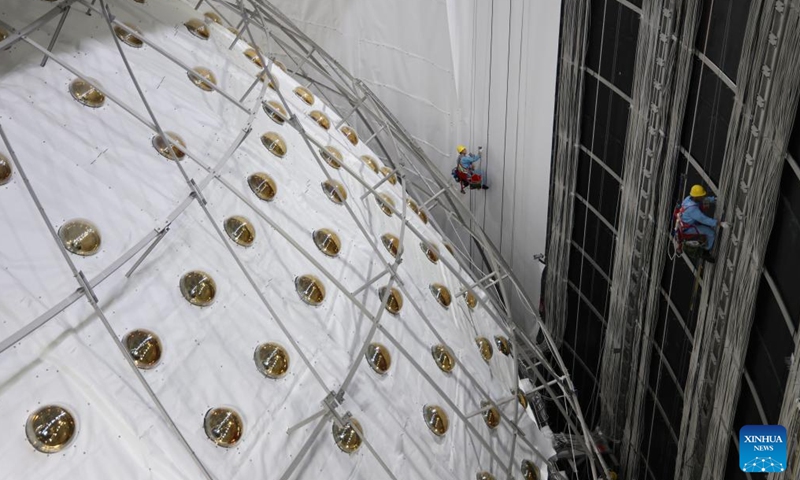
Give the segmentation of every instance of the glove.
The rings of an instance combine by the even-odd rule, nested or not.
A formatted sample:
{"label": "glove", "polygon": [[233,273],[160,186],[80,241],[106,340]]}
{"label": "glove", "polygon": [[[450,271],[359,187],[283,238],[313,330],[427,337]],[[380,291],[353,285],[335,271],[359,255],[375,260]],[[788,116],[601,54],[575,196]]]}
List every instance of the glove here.
{"label": "glove", "polygon": [[478,151],[482,151],[482,146],[479,146],[478,149]]}
{"label": "glove", "polygon": [[720,229],[721,228],[726,229],[730,227],[730,223],[726,222],[719,222]]}

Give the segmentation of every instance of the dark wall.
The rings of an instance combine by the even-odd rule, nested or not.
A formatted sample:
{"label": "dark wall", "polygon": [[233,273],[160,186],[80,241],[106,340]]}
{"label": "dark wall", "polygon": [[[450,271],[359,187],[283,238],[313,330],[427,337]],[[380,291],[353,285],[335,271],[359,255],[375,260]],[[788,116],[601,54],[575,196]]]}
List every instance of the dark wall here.
{"label": "dark wall", "polygon": [[[601,407],[597,382],[609,305],[609,291],[614,259],[621,181],[626,175],[622,163],[633,80],[641,1],[593,0],[591,6],[581,123],[581,153],[578,160],[569,273],[567,327],[561,352],[571,372],[590,427],[598,423]],[[770,239],[746,361],[725,479],[745,478],[738,468],[737,432],[743,424],[777,423],[788,374],[788,362],[794,350],[793,336],[800,318],[800,282],[795,281],[800,265],[800,170],[790,158],[784,167],[777,213]],[[726,138],[737,92],[736,82],[744,34],[751,4],[750,0],[722,1],[703,1],[678,157],[673,200],[677,203],[686,196],[691,185],[698,183],[715,192],[723,172]],[[643,411],[644,423],[642,441],[636,446],[641,479],[672,480],[684,406],[684,395],[703,285],[698,272],[700,265],[683,256],[667,260],[661,280],[660,309],[651,341],[652,355]],[[795,158],[800,158],[800,127],[796,126],[788,152]],[[671,209],[660,214],[671,216]]]}
{"label": "dark wall", "polygon": [[[797,273],[800,268],[800,253],[797,248],[800,243],[800,171],[795,160],[800,154],[800,126],[796,120],[787,158],[784,163],[777,210],[774,225],[770,236],[764,268],[756,303],[756,310],[745,362],[745,376],[733,424],[733,430],[737,435],[741,426],[753,424],[774,424],[778,423],[792,355],[795,349],[794,334],[800,323],[800,285],[797,281]],[[726,478],[745,480],[745,475],[738,469],[738,449],[735,439],[731,439]]]}
{"label": "dark wall", "polygon": [[620,192],[620,182],[623,177],[622,164],[629,110],[640,14],[614,0],[591,1],[591,18],[584,84],[581,125],[581,151],[577,172],[576,193],[568,277],[568,319],[561,353],[572,374],[578,397],[590,426],[596,426],[601,408],[597,380],[599,373],[601,349],[607,323],[609,290],[614,256]]}

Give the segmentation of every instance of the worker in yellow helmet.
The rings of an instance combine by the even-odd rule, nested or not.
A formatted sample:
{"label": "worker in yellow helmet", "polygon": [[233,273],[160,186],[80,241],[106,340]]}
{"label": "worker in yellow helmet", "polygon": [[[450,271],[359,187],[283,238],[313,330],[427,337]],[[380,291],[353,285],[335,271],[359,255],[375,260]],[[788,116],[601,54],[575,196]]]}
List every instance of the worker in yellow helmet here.
{"label": "worker in yellow helmet", "polygon": [[454,177],[458,179],[461,185],[461,193],[465,194],[465,187],[469,186],[474,173],[474,169],[473,164],[481,161],[482,147],[478,147],[478,155],[470,155],[464,145],[458,145],[457,148],[458,155],[457,164]]}
{"label": "worker in yellow helmet", "polygon": [[704,186],[695,184],[691,187],[689,195],[682,202],[680,208],[676,210],[676,232],[679,242],[684,243],[693,242],[702,248],[701,255],[702,259],[712,264],[715,260],[711,252],[714,245],[717,226],[727,227],[725,222],[720,223],[715,218],[708,216],[705,212],[717,199],[712,196],[708,196]]}

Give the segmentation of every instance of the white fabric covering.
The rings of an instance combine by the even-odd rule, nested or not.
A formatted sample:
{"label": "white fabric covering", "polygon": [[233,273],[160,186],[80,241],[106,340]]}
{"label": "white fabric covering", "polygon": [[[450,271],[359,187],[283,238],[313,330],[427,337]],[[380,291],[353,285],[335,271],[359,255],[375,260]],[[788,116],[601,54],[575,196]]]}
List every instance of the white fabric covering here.
{"label": "white fabric covering", "polygon": [[[279,479],[311,432],[315,422],[287,436],[286,430],[319,410],[327,391],[320,386],[257,296],[196,202],[175,221],[162,241],[129,279],[124,276],[132,260],[94,289],[118,337],[139,327],[158,333],[165,347],[160,365],[142,373],[200,459],[217,479]],[[152,404],[86,300],[81,298],[37,331],[0,356],[0,450],[3,479],[201,478],[200,472]],[[92,257],[69,256],[90,280],[167,219],[190,192],[178,169],[150,146],[153,132],[109,100],[99,109],[86,108],[71,98],[67,89],[74,76],[51,60],[45,68],[38,67],[41,55],[22,42],[0,56],[0,121],[55,228],[74,218],[87,218],[100,228],[103,249]],[[351,411],[364,428],[365,435],[395,475],[403,479],[472,478],[482,469],[501,477],[501,470],[439,395],[379,331],[375,339],[389,348],[393,362],[388,375],[379,378],[357,355],[371,322],[291,245],[220,182],[212,181],[203,193],[218,224],[231,215],[244,215],[255,225],[256,241],[251,248],[234,247],[263,293],[330,389],[337,389],[353,360],[362,364],[339,412]],[[351,292],[384,268],[344,207],[328,202],[319,185],[325,179],[298,132],[288,125],[277,125],[259,110],[250,135],[223,168],[221,175],[301,244]],[[481,397],[462,370],[468,369],[497,402],[507,397],[516,384],[512,359],[497,352],[487,366],[473,341],[478,334],[491,339],[502,332],[481,306],[472,314],[460,297],[445,311],[428,292],[428,283],[443,282],[454,295],[463,286],[442,265],[429,262],[419,247],[420,239],[407,229],[400,278],[454,352],[459,362],[451,376],[439,372],[428,351],[436,338],[407,300],[399,316],[383,315],[382,322],[465,414],[478,409]],[[74,292],[77,285],[16,171],[10,183],[0,187],[0,337],[4,339]],[[233,141],[248,115],[217,94],[193,87],[185,72],[151,47],[124,49],[163,129],[177,132],[205,164],[214,166]],[[212,23],[208,42],[192,36],[181,24],[198,13],[187,2],[149,0],[145,6],[128,1],[109,2],[118,19],[138,25],[146,37],[190,65],[211,68],[220,87],[239,99],[259,71],[243,54],[243,42],[228,50],[233,34]],[[67,20],[55,50],[59,56],[146,116],[103,19],[75,7]],[[387,476],[364,446],[351,456],[337,450],[328,423],[294,478],[368,479]],[[24,424],[29,414],[46,403],[63,405],[76,415],[80,432],[66,450],[50,456],[36,452],[25,439]],[[377,241],[383,232],[400,233],[400,219],[383,215],[373,197],[358,200],[366,190],[343,170],[328,169],[348,189],[349,201]],[[234,449],[217,448],[203,433],[203,415],[217,405],[233,407],[244,417],[244,437]],[[217,301],[204,309],[184,301],[177,286],[182,274],[195,268],[209,273],[218,283]],[[372,183],[380,179],[357,158],[370,150],[361,143],[354,147],[338,131],[325,132],[302,114],[304,128],[322,143],[333,145],[345,154],[345,162]],[[280,380],[264,379],[253,363],[253,349],[270,340],[288,349],[291,359],[289,374]],[[51,3],[9,0],[0,5],[0,19],[19,29],[52,7]],[[302,303],[294,289],[294,277],[309,273],[322,279],[328,293],[322,306],[315,308]],[[490,433],[479,414],[470,420],[503,459],[508,457],[513,433],[506,421]],[[247,175],[263,170],[276,180],[279,193],[272,203],[261,202],[248,190]],[[448,413],[451,427],[444,438],[433,437],[421,418],[425,403],[440,404]],[[312,244],[312,230],[329,227],[340,235],[344,249],[338,258],[327,258]],[[298,113],[321,108],[336,122],[338,117],[319,100],[310,108],[290,92],[298,83],[275,67],[283,95]],[[271,130],[285,138],[289,153],[281,160],[268,153],[258,137]],[[519,422],[528,438],[546,458],[555,452],[527,415]],[[455,265],[436,231],[409,212],[416,227]],[[385,277],[357,296],[373,312],[380,306],[376,288],[386,283]],[[513,464],[517,472],[522,459],[535,460],[547,479],[544,464],[519,440]],[[207,173],[188,158],[181,163],[198,184]],[[402,188],[385,183],[378,189],[393,196],[401,208]],[[56,22],[31,36],[45,46]],[[252,108],[257,90],[243,102]],[[514,401],[501,407],[511,417]],[[270,90],[264,100],[278,99]]]}
{"label": "white fabric covering", "polygon": [[[490,190],[473,192],[461,198],[518,276],[528,297],[536,304],[539,297],[541,266],[533,256],[545,252],[550,164],[561,1],[429,0],[272,0],[306,33],[372,89],[393,112],[446,176],[455,163],[457,144],[466,144],[474,154],[478,146],[484,146],[484,160],[476,166],[486,171]],[[524,322],[530,315],[515,298],[511,306],[522,328],[531,332],[534,324]],[[450,236],[459,234],[468,245],[466,232],[447,223],[440,208],[433,212]],[[475,248],[470,252],[479,266],[483,263]]]}

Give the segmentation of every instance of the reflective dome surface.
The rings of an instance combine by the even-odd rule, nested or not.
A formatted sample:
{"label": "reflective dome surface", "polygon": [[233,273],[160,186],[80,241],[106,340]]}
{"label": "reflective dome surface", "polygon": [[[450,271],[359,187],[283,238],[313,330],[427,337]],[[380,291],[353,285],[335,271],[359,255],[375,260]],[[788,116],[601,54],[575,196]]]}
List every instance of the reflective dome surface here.
{"label": "reflective dome surface", "polygon": [[439,369],[446,373],[451,373],[455,365],[455,360],[448,348],[445,345],[439,344],[431,347],[431,353]]}
{"label": "reflective dome surface", "polygon": [[455,252],[453,247],[450,243],[446,242],[443,242],[444,247],[446,248],[451,255],[455,256]]}
{"label": "reflective dome surface", "polygon": [[465,300],[465,302],[470,309],[470,310],[474,310],[477,305],[477,300],[475,296],[475,295],[470,292],[466,292],[464,296]]}
{"label": "reflective dome surface", "polygon": [[495,480],[494,476],[488,472],[483,471],[485,472],[479,472],[476,476],[476,480]]}
{"label": "reflective dome surface", "polygon": [[519,402],[523,409],[527,409],[528,405],[528,401],[526,396],[524,395],[522,391],[518,391],[517,394],[517,398]]}
{"label": "reflective dome surface", "polygon": [[204,17],[209,20],[220,25],[224,25],[221,17],[216,13],[212,11],[208,11],[204,13]]}
{"label": "reflective dome surface", "polygon": [[268,378],[275,379],[283,378],[288,371],[290,363],[289,355],[285,348],[276,343],[265,343],[257,347],[254,353],[254,361],[259,371]]}
{"label": "reflective dome surface", "polygon": [[378,163],[377,162],[372,156],[368,155],[362,155],[360,158],[364,164],[365,163],[374,173],[379,173]]}
{"label": "reflective dome surface", "polygon": [[491,429],[495,429],[499,425],[501,417],[499,410],[496,406],[487,401],[481,401],[481,408],[489,407],[491,404],[491,407],[484,411],[482,415],[485,423]]}
{"label": "reflective dome surface", "polygon": [[133,360],[135,365],[141,369],[150,369],[156,366],[160,360],[163,350],[161,342],[158,336],[154,333],[147,330],[140,329],[134,330],[125,335],[123,342]]}
{"label": "reflective dome surface", "polygon": [[242,216],[232,216],[225,220],[224,225],[225,232],[233,241],[239,245],[247,247],[251,246],[255,239],[255,229],[249,220]]}
{"label": "reflective dome surface", "polygon": [[311,275],[303,275],[295,279],[295,284],[296,290],[301,299],[306,303],[313,306],[318,306],[324,301],[325,295],[325,290],[324,286],[319,279]]}
{"label": "reflective dome surface", "polygon": [[248,176],[248,185],[254,194],[260,199],[264,201],[272,201],[277,193],[277,186],[273,178],[267,174],[262,172],[258,172]]}
{"label": "reflective dome surface", "polygon": [[106,98],[105,94],[92,83],[96,83],[83,79],[79,78],[74,80],[70,83],[69,90],[74,99],[86,106],[94,108],[98,108],[104,105]]}
{"label": "reflective dome surface", "polygon": [[428,218],[426,213],[419,207],[415,201],[410,198],[406,200],[409,207],[413,212],[417,214],[421,221],[426,224],[428,223]]}
{"label": "reflective dome surface", "polygon": [[372,369],[377,373],[383,375],[388,371],[391,365],[391,356],[387,348],[383,345],[379,343],[371,343],[367,348],[365,355],[366,360]]}
{"label": "reflective dome surface", "polygon": [[278,134],[274,132],[267,132],[261,136],[262,143],[270,153],[280,158],[284,157],[287,152],[287,148],[285,140]]}
{"label": "reflective dome surface", "polygon": [[309,113],[309,115],[320,127],[326,130],[330,128],[331,124],[330,119],[322,112],[318,110],[315,110]]}
{"label": "reflective dome surface", "polygon": [[280,103],[273,100],[271,100],[264,103],[263,106],[265,112],[272,120],[281,125],[285,122],[284,118],[288,118],[288,114],[284,108]]}
{"label": "reflective dome surface", "polygon": [[212,277],[203,271],[191,271],[183,275],[180,281],[180,289],[183,296],[190,304],[197,306],[208,306],[212,304],[215,298],[217,289],[216,284]]}
{"label": "reflective dome surface", "polygon": [[221,407],[211,409],[206,413],[204,421],[204,429],[208,438],[218,446],[228,448],[235,446],[239,441],[243,434],[243,422],[240,415],[235,410],[228,408]]}
{"label": "reflective dome surface", "polygon": [[388,180],[389,184],[396,185],[397,183],[397,178],[395,174],[393,174],[391,169],[387,167],[381,167],[379,170],[382,175],[385,176],[391,174],[391,175]]}
{"label": "reflective dome surface", "polygon": [[335,169],[341,168],[341,164],[343,160],[342,153],[336,148],[332,146],[326,146],[325,149],[320,149],[319,152],[324,160],[332,167]]}
{"label": "reflective dome surface", "polygon": [[354,129],[350,127],[345,125],[340,128],[340,130],[347,138],[350,143],[354,145],[354,146],[358,144],[358,138],[357,134]]}
{"label": "reflective dome surface", "polygon": [[438,283],[434,283],[429,286],[430,291],[434,297],[440,305],[446,308],[450,306],[451,300],[451,295],[449,290],[443,285]]}
{"label": "reflective dome surface", "polygon": [[342,204],[347,198],[347,192],[343,185],[339,182],[335,180],[326,180],[321,184],[323,191],[328,198],[328,199],[337,204]]}
{"label": "reflective dome surface", "polygon": [[[385,307],[388,312],[394,315],[398,314],[402,308],[403,304],[403,298],[400,292],[396,288],[392,287]],[[386,286],[378,289],[379,297],[382,301],[387,290]]]}
{"label": "reflective dome surface", "polygon": [[493,354],[493,350],[491,344],[487,338],[483,337],[477,337],[475,340],[480,352],[481,356],[484,360],[488,362],[492,358]]}
{"label": "reflective dome surface", "polygon": [[363,433],[363,429],[358,421],[354,418],[350,418],[345,426],[339,426],[334,420],[332,427],[332,434],[335,442],[339,449],[348,454],[352,453],[359,449],[362,443],[362,439],[355,429],[357,429]]}
{"label": "reflective dome surface", "polygon": [[[266,71],[261,71],[257,77],[259,81],[263,83],[269,79],[269,80],[268,87],[273,90],[277,90],[276,85],[280,86],[279,85],[280,83],[277,78],[273,75],[271,80],[269,76]],[[257,56],[253,58],[255,59],[251,59],[254,63],[260,66],[260,60]]]}
{"label": "reflective dome surface", "polygon": [[392,256],[395,257],[397,256],[400,244],[399,238],[389,233],[385,233],[387,234],[382,235],[381,240],[383,245]]}
{"label": "reflective dome surface", "polygon": [[216,77],[212,71],[205,67],[195,67],[192,72],[186,73],[194,85],[203,90],[209,92],[214,89],[205,82],[207,82],[216,85],[217,83]]}
{"label": "reflective dome surface", "polygon": [[274,59],[273,58],[273,63],[284,72],[286,73],[287,71],[285,64],[278,60]]}
{"label": "reflective dome surface", "polygon": [[383,193],[375,197],[377,202],[380,207],[382,212],[388,216],[392,216],[393,213],[391,209],[395,207],[394,199],[388,194]]}
{"label": "reflective dome surface", "polygon": [[336,233],[329,229],[324,228],[314,231],[312,235],[314,242],[318,249],[326,255],[331,257],[335,257],[339,254],[341,247],[341,241]]}
{"label": "reflective dome surface", "polygon": [[13,173],[11,162],[6,156],[0,154],[0,186],[4,185],[10,181]]}
{"label": "reflective dome surface", "polygon": [[508,339],[505,336],[499,335],[494,337],[496,348],[502,353],[507,356],[511,355],[511,347]]}
{"label": "reflective dome surface", "polygon": [[59,452],[69,444],[76,434],[77,426],[74,416],[63,407],[56,405],[49,405],[39,409],[30,415],[26,423],[26,435],[29,442],[34,448],[40,452],[49,454]]}
{"label": "reflective dome surface", "polygon": [[[243,53],[250,61],[262,69],[264,66],[259,56],[257,51],[253,48],[247,48]],[[259,77],[263,83],[265,81],[265,77]]]}
{"label": "reflective dome surface", "polygon": [[136,33],[132,33],[117,24],[113,28],[114,34],[124,43],[134,48],[140,48],[143,46],[143,42],[141,38],[142,34],[141,29],[130,23],[124,22],[124,25]]}
{"label": "reflective dome surface", "polygon": [[100,248],[101,244],[101,236],[97,227],[89,221],[81,219],[77,219],[66,222],[59,228],[58,234],[65,248],[71,253],[82,256],[90,256],[96,254]]}
{"label": "reflective dome surface", "polygon": [[425,254],[428,260],[433,263],[437,263],[439,259],[439,255],[437,249],[431,244],[424,241],[420,243],[420,248]]}
{"label": "reflective dome surface", "polygon": [[205,40],[209,38],[210,34],[209,30],[204,21],[197,18],[193,18],[183,24],[191,34],[198,38]]}
{"label": "reflective dome surface", "polygon": [[419,214],[419,208],[417,204],[413,199],[409,198],[408,198],[406,202],[409,207],[414,213]]}
{"label": "reflective dome surface", "polygon": [[449,423],[447,415],[443,408],[437,405],[425,405],[423,408],[423,417],[426,424],[433,433],[438,436],[444,436],[448,429]]}
{"label": "reflective dome surface", "polygon": [[539,472],[538,467],[536,467],[534,463],[528,460],[523,460],[521,466],[522,475],[524,480],[539,480]]}
{"label": "reflective dome surface", "polygon": [[173,147],[170,150],[170,145],[159,135],[155,135],[152,139],[152,145],[159,153],[161,155],[170,160],[182,160],[186,154],[178,146],[185,148],[186,144],[181,136],[174,132],[168,131],[163,132],[169,137]]}
{"label": "reflective dome surface", "polygon": [[313,105],[315,101],[315,97],[309,90],[301,86],[299,86],[294,89],[294,93],[308,105]]}

